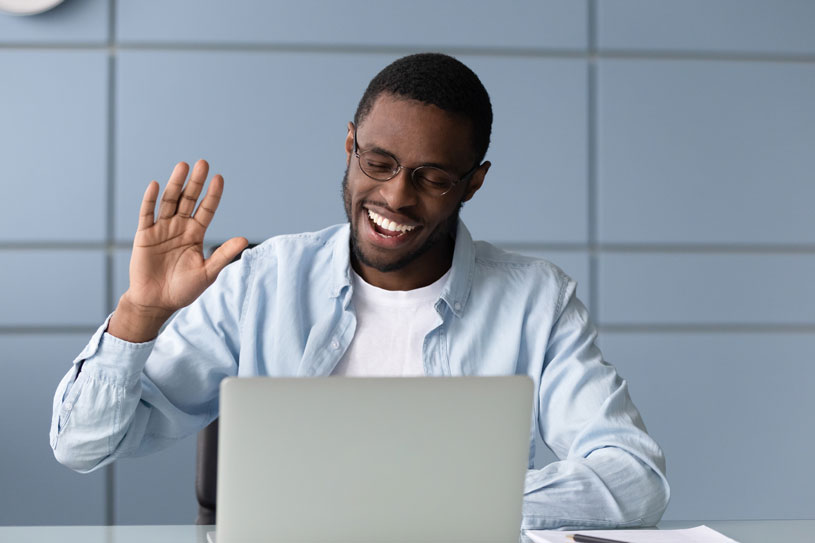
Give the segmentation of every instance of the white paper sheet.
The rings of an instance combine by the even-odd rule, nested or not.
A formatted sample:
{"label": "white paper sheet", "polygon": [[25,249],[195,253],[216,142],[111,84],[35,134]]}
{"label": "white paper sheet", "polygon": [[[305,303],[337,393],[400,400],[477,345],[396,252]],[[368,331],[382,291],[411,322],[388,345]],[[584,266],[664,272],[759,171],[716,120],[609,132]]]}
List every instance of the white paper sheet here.
{"label": "white paper sheet", "polygon": [[675,530],[589,530],[567,531],[549,531],[529,530],[525,532],[531,541],[538,543],[572,543],[566,536],[570,534],[578,533],[611,539],[628,543],[737,543],[736,541],[706,526],[702,525],[694,528]]}

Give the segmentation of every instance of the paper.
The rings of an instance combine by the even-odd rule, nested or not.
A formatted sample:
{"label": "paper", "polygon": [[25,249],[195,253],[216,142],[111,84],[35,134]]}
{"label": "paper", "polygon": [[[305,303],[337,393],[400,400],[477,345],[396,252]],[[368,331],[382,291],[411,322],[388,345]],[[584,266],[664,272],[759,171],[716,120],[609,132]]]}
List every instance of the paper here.
{"label": "paper", "polygon": [[611,539],[628,543],[737,543],[736,541],[706,526],[702,525],[694,528],[674,530],[587,530],[567,531],[529,530],[524,533],[533,543],[572,543],[566,536],[570,534],[578,533]]}

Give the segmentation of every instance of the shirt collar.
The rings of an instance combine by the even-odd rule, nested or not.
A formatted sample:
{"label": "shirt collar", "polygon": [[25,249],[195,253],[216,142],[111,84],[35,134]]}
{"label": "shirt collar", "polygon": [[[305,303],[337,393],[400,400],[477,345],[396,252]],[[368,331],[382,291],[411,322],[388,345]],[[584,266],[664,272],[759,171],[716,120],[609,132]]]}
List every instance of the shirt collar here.
{"label": "shirt collar", "polygon": [[458,220],[457,231],[453,259],[450,277],[442,292],[440,299],[444,301],[455,315],[460,318],[465,308],[472,286],[475,267],[475,248],[471,235],[461,219]]}
{"label": "shirt collar", "polygon": [[[472,285],[475,266],[475,248],[471,235],[461,219],[458,220],[453,260],[450,277],[442,291],[439,300],[444,301],[457,317],[461,317],[466,305]],[[351,278],[350,251],[350,224],[346,223],[340,229],[335,236],[332,259],[332,283],[331,296],[336,298],[340,296],[345,289],[350,289],[352,283]]]}
{"label": "shirt collar", "polygon": [[334,242],[331,271],[332,283],[331,296],[335,298],[340,296],[344,290],[351,287],[350,243],[350,223],[345,223],[339,230],[334,237]]}

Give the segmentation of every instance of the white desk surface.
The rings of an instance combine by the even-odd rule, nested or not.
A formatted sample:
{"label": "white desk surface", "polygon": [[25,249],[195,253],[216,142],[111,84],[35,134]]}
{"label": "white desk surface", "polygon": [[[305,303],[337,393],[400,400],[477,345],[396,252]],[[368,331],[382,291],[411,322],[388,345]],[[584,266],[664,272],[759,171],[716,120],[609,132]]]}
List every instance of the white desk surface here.
{"label": "white desk surface", "polygon": [[[72,526],[62,527],[44,526],[0,527],[0,543],[206,543],[206,533],[213,530],[215,526],[180,525],[182,526]],[[752,543],[815,542],[815,520],[719,521],[706,520],[692,521],[663,521],[657,527],[664,529],[675,529],[686,528],[704,524],[734,539],[740,543]]]}

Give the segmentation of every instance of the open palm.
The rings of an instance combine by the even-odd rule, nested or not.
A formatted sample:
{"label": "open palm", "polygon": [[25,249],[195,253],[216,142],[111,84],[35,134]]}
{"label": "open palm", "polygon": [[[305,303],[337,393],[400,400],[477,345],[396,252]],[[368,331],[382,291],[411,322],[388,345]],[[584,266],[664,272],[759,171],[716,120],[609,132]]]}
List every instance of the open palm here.
{"label": "open palm", "polygon": [[206,161],[200,159],[194,167],[188,183],[184,185],[190,167],[184,162],[177,164],[168,182],[160,201],[157,216],[155,212],[160,186],[154,181],[150,183],[144,195],[140,211],[138,230],[135,235],[130,265],[130,285],[126,295],[129,302],[142,311],[168,315],[194,301],[215,279],[220,271],[249,244],[245,238],[232,238],[217,249],[209,259],[205,259],[203,253],[204,236],[218,206],[223,190],[223,178],[219,175],[214,176],[203,199],[197,209],[195,207],[207,177],[209,167]]}

